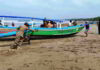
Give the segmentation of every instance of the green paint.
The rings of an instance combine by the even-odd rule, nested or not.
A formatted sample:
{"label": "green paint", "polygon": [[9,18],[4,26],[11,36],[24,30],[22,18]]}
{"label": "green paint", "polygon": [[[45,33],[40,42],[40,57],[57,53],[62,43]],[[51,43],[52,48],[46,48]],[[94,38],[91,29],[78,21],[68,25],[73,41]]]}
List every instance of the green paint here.
{"label": "green paint", "polygon": [[66,29],[62,30],[41,30],[34,32],[30,33],[33,35],[66,35],[76,33],[80,32],[84,27],[80,27],[72,29],[68,29],[64,30]]}

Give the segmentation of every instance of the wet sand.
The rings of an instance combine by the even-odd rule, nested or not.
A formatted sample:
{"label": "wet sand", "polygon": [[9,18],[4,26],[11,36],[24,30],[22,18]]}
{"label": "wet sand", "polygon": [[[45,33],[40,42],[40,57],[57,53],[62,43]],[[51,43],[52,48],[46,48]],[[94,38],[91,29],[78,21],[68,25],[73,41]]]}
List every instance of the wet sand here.
{"label": "wet sand", "polygon": [[84,33],[83,31],[72,37],[59,38],[45,39],[39,39],[31,40],[31,45],[27,45],[25,42],[21,47],[16,50],[9,50],[9,45],[12,44],[14,39],[10,38],[6,38],[0,39],[0,70],[100,70],[100,35],[98,35],[90,31],[88,37],[85,37]]}

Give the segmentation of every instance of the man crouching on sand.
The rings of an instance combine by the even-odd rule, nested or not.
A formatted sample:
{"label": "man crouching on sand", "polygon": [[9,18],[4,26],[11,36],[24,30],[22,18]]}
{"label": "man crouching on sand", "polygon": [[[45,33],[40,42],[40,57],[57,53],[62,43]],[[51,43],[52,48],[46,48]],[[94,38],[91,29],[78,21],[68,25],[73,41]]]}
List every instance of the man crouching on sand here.
{"label": "man crouching on sand", "polygon": [[23,41],[28,41],[28,44],[30,44],[30,35],[28,33],[29,30],[33,31],[37,31],[35,30],[33,30],[29,29],[29,27],[30,25],[26,22],[24,25],[17,28],[16,37],[14,44],[10,46],[12,47],[9,48],[13,49],[17,49],[19,47],[16,47],[22,45]]}

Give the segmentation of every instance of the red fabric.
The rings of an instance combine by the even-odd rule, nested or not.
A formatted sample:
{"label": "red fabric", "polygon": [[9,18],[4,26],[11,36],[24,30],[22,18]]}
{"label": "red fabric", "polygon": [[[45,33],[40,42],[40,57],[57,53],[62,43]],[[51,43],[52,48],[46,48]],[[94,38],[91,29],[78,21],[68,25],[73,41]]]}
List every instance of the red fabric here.
{"label": "red fabric", "polygon": [[12,29],[14,30],[0,30],[0,33],[6,33],[14,31],[16,31],[16,29]]}

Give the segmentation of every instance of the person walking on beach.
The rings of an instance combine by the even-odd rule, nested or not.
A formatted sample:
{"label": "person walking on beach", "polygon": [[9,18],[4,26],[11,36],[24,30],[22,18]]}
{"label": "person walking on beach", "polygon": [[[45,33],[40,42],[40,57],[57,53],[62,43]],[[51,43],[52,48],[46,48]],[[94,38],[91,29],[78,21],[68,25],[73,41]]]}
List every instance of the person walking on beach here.
{"label": "person walking on beach", "polygon": [[89,24],[87,23],[89,22],[85,22],[85,32],[84,33],[86,34],[86,38],[88,36],[88,32],[90,28]]}
{"label": "person walking on beach", "polygon": [[[23,41],[27,39],[28,43],[29,44],[30,44],[30,40],[28,32],[28,30],[32,30],[30,29],[29,28],[30,25],[27,23],[25,23],[24,26],[21,26],[17,28],[16,38],[14,44],[10,46],[12,47],[9,48],[13,49],[17,49],[19,47],[16,47],[20,45],[24,42]],[[37,30],[33,30],[31,31],[35,31]]]}

